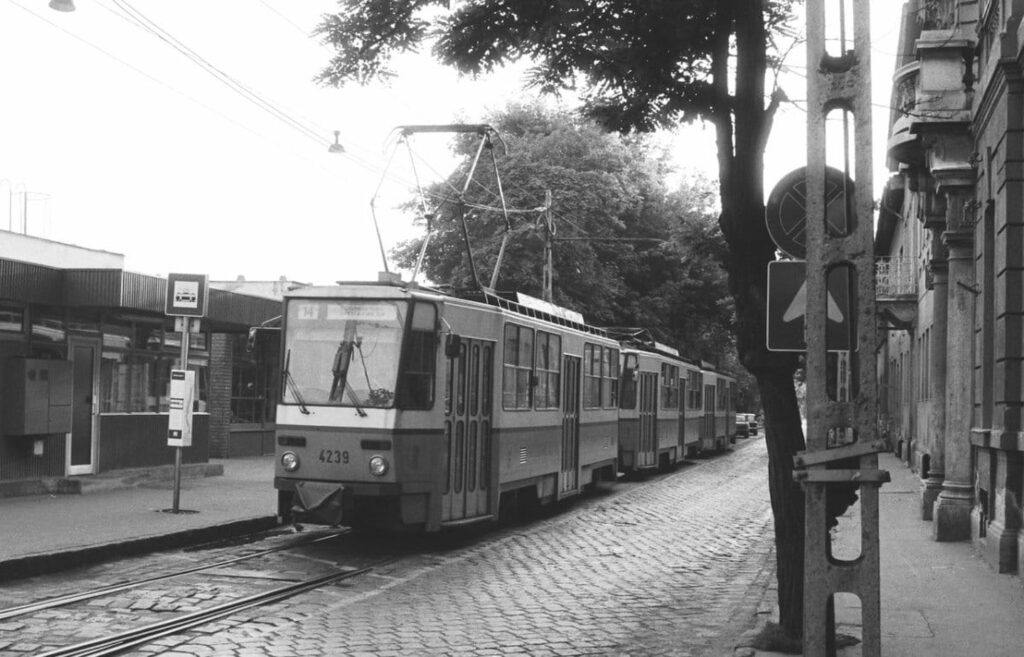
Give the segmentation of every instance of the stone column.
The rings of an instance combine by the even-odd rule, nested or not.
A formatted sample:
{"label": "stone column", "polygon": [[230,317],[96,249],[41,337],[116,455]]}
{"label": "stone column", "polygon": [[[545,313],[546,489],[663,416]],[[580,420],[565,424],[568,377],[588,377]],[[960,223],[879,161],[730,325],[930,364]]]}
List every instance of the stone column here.
{"label": "stone column", "polygon": [[922,481],[922,520],[932,520],[934,504],[942,488],[944,477],[944,440],[946,424],[946,407],[945,403],[946,383],[948,288],[948,265],[946,260],[935,258],[931,262],[933,317],[930,351],[930,377],[931,393],[929,442],[923,449],[929,456],[927,471],[921,471]]}
{"label": "stone column", "polygon": [[973,503],[970,436],[973,407],[972,385],[973,379],[973,329],[975,292],[973,270],[973,230],[962,225],[964,206],[970,190],[958,187],[948,193],[948,228],[941,237],[948,250],[948,292],[946,385],[945,404],[946,408],[943,459],[944,481],[934,507],[933,538],[938,541],[970,540],[971,535],[970,515]]}

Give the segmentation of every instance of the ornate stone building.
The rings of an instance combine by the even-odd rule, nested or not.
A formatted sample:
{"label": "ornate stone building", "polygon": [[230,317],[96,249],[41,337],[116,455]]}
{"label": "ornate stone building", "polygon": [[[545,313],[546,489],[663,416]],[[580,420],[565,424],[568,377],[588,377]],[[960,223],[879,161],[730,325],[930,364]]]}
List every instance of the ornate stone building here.
{"label": "ornate stone building", "polygon": [[905,4],[899,54],[893,80],[888,155],[892,178],[884,191],[876,238],[882,280],[899,270],[912,285],[879,286],[883,336],[878,354],[884,394],[881,422],[895,448],[922,479],[921,516],[932,521],[935,540],[973,540],[986,559],[1001,572],[1024,572],[1024,536],[1021,513],[1024,385],[1024,109],[1024,0],[911,0]]}

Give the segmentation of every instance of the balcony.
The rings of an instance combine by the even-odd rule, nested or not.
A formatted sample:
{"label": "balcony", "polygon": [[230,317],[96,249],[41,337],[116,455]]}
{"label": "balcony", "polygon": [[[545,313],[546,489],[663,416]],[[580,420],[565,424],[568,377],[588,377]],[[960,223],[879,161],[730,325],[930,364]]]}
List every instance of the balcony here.
{"label": "balcony", "polygon": [[916,259],[911,257],[878,257],[875,264],[876,280],[876,310],[879,317],[879,328],[889,330],[908,330],[914,326],[917,312],[917,285],[918,273]]}

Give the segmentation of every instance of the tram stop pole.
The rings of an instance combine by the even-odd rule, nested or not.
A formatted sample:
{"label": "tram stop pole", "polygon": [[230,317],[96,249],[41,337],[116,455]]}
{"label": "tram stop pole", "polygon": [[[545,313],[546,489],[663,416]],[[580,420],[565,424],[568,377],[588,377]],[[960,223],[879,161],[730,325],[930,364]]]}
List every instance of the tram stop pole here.
{"label": "tram stop pole", "polygon": [[[869,0],[844,0],[834,25],[826,25],[825,0],[807,0],[808,161],[806,171],[806,301],[805,330],[807,361],[807,450],[796,455],[794,476],[805,491],[805,533],[803,654],[808,657],[836,656],[836,594],[852,593],[860,598],[863,657],[880,657],[879,490],[890,474],[878,469],[878,453],[886,447],[877,437],[876,329],[871,148],[870,43]],[[861,555],[851,560],[838,559],[832,552],[827,500],[832,496],[846,495],[854,488],[859,496]],[[844,329],[850,340],[839,344],[829,336],[829,282],[837,276],[843,277],[849,292]],[[849,182],[829,190],[825,174],[828,161],[842,162]],[[845,394],[840,385],[830,385],[847,356],[848,351],[849,389]],[[853,48],[848,48],[846,4],[852,4]],[[837,31],[841,39],[830,54],[826,49],[826,31],[832,37]],[[842,119],[828,123],[841,134],[826,135],[826,117]],[[838,142],[840,152],[825,153]]]}
{"label": "tram stop pole", "polygon": [[188,369],[190,338],[193,327],[192,321],[206,316],[208,293],[208,279],[206,275],[188,274],[169,274],[164,314],[175,317],[175,330],[180,336],[180,355],[179,368],[171,371],[168,395],[168,446],[175,448],[174,459],[173,494],[171,513],[180,513],[180,495],[183,448],[192,446],[193,410],[195,391],[195,372]]}
{"label": "tram stop pole", "polygon": [[169,416],[169,431],[177,430],[182,432],[181,438],[175,446],[174,479],[173,490],[172,513],[180,513],[180,496],[182,457],[183,445],[186,441],[184,434],[187,432],[190,443],[192,423],[192,396],[190,388],[194,388],[194,383],[187,368],[190,343],[191,323],[191,317],[180,317],[175,320],[181,336],[180,367],[179,372],[185,376],[177,378],[172,371],[172,392],[174,392],[174,381],[183,381],[180,398],[169,395],[171,399],[180,399],[181,408],[176,410],[180,410],[182,427],[176,429],[171,426],[173,422]]}

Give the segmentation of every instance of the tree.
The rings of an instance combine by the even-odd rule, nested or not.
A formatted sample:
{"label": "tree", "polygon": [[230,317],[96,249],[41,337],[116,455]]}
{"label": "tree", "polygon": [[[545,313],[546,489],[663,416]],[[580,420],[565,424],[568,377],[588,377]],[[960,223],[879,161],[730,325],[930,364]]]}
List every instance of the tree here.
{"label": "tree", "polygon": [[[495,147],[507,207],[536,208],[551,191],[554,233],[554,302],[582,312],[591,324],[610,326],[640,326],[650,329],[657,340],[673,345],[689,356],[717,362],[721,366],[739,365],[735,357],[723,360],[722,355],[734,351],[731,337],[733,310],[720,262],[726,246],[716,223],[717,212],[711,181],[692,177],[684,179],[676,190],[669,191],[664,181],[669,172],[666,154],[647,139],[607,133],[592,121],[563,110],[546,109],[536,104],[514,104],[485,118],[496,130],[506,148]],[[475,135],[456,139],[455,151],[463,160],[447,181],[430,186],[425,192],[432,209],[434,234],[424,258],[423,270],[431,281],[470,287],[473,277],[466,258],[457,206],[449,191],[463,189],[465,176],[479,145]],[[542,249],[546,236],[545,212],[512,215],[497,288],[542,296]],[[466,227],[481,277],[486,279],[493,269],[505,228],[496,197],[497,184],[491,168],[479,167],[462,200],[473,210]],[[401,245],[393,252],[400,267],[413,268],[424,241],[421,237]]]}
{"label": "tree", "polygon": [[775,523],[780,626],[791,639],[802,635],[804,499],[801,488],[792,480],[793,455],[805,447],[793,378],[798,359],[792,354],[770,352],[765,349],[766,270],[776,251],[764,225],[763,155],[774,114],[784,95],[765,91],[774,35],[784,31],[793,0],[554,0],[531,2],[500,0],[462,0],[444,12],[449,0],[342,0],[340,13],[324,17],[317,31],[338,51],[318,79],[328,85],[377,80],[393,74],[388,64],[395,53],[415,50],[432,41],[434,57],[466,74],[477,74],[525,57],[534,62],[530,83],[545,91],[581,89],[584,111],[609,128],[626,133],[702,120],[714,125],[717,139],[721,230],[729,247],[724,260],[737,316],[735,336],[740,362],[756,378],[765,415],[769,486]]}

